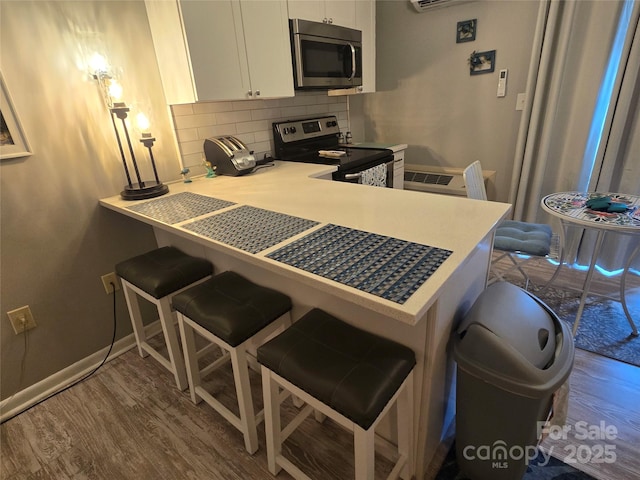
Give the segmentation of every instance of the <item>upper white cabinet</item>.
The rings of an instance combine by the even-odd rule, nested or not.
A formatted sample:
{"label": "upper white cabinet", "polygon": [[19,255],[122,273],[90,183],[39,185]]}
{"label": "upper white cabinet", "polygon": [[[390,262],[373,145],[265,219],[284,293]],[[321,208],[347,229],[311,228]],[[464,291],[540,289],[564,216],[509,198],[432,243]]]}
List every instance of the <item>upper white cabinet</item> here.
{"label": "upper white cabinet", "polygon": [[[357,0],[355,3],[355,24],[353,28],[362,31],[362,43],[363,57],[362,61],[363,75],[363,85],[357,87],[346,89],[330,90],[328,95],[333,96],[347,95],[363,93],[370,93],[376,91],[376,39],[375,35],[376,27],[375,4],[375,0]],[[290,10],[289,14],[291,18],[291,2],[294,0],[289,0]],[[301,0],[296,0],[296,4]]]}
{"label": "upper white cabinet", "polygon": [[168,1],[146,0],[145,3],[166,99],[169,104],[192,103],[198,101],[252,99],[294,96],[292,64],[286,0],[264,0]]}
{"label": "upper white cabinet", "polygon": [[329,23],[356,29],[356,0],[288,0],[289,18],[296,19],[301,19],[324,23]]}
{"label": "upper white cabinet", "polygon": [[363,69],[363,83],[361,92],[364,93],[376,92],[376,31],[375,0],[360,0],[356,2],[356,26],[355,28],[362,31]]}

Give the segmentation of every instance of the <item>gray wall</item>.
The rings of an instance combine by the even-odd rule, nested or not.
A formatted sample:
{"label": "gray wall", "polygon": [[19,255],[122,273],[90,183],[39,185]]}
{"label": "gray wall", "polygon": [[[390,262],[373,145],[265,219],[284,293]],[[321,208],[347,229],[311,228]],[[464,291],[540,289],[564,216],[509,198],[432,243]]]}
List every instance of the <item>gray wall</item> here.
{"label": "gray wall", "polygon": [[[463,167],[479,159],[485,169],[496,170],[497,200],[505,201],[507,197],[521,113],[515,110],[517,93],[524,92],[538,7],[538,1],[479,1],[458,4],[418,14],[408,1],[377,1],[377,93],[363,96],[364,136],[369,140],[407,142],[406,162],[411,163]],[[495,72],[470,76],[467,60],[472,51],[497,50]],[[456,44],[457,22],[477,18],[476,41]],[[496,98],[498,69],[509,68],[506,98]]]}
{"label": "gray wall", "polygon": [[[143,2],[41,2],[4,2],[0,3],[0,67],[34,153],[31,157],[0,161],[1,247],[0,333],[1,337],[1,399],[6,398],[101,349],[110,343],[112,331],[112,302],[104,290],[99,276],[114,270],[115,262],[156,247],[151,229],[100,207],[97,199],[118,194],[125,182],[124,175],[108,113],[94,82],[82,66],[87,53],[96,48],[105,48],[113,64],[121,69],[126,98],[147,106],[153,113],[153,133],[159,138],[154,150],[162,180],[179,177],[179,166],[146,20]],[[5,312],[25,305],[30,306],[39,327],[28,332],[28,339],[15,335]],[[118,338],[131,332],[121,290],[118,294]]]}

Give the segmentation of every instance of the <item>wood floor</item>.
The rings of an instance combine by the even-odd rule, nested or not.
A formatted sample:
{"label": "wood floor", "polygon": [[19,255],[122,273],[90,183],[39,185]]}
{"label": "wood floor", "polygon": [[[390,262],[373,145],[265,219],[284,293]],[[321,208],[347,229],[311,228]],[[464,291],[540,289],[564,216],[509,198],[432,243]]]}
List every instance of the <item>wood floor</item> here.
{"label": "wood floor", "polygon": [[[554,456],[601,480],[636,480],[640,478],[640,368],[585,351],[576,349],[575,362],[570,378],[570,391],[566,424],[569,429],[566,434],[555,432],[543,441],[542,446]],[[553,285],[560,288],[581,289],[587,273],[563,266]],[[592,281],[591,291],[601,295],[617,295],[619,291],[619,277],[610,278],[596,272]],[[544,260],[535,260],[527,266],[527,272],[540,286],[550,279],[555,267]],[[627,291],[640,289],[640,277],[630,274],[627,279]],[[506,267],[506,263],[498,266],[499,271]],[[640,326],[640,318],[635,318],[636,325]],[[516,277],[512,276],[508,279],[515,281]]]}
{"label": "wood floor", "polygon": [[[173,376],[150,357],[142,360],[134,349],[112,361],[91,378],[1,425],[0,480],[28,479],[171,480],[257,480],[274,478],[267,469],[263,425],[258,426],[260,448],[253,457],[246,452],[241,434],[205,403],[193,405],[187,392],[178,392],[173,381]],[[321,424],[310,418],[285,442],[285,453],[313,478],[327,480],[353,478],[353,439],[340,427],[328,420]],[[237,413],[230,367],[221,371],[221,375],[205,382],[207,390],[219,395],[224,404]],[[252,373],[252,387],[255,403],[261,408],[260,375]],[[376,466],[381,479],[391,471],[392,463],[379,457]],[[286,399],[284,418],[289,420],[297,409]],[[292,477],[282,471],[277,478],[286,480]]]}
{"label": "wood floor", "polygon": [[[259,428],[260,450],[252,457],[244,449],[241,435],[206,404],[193,405],[186,393],[177,391],[171,375],[150,358],[142,359],[134,349],[105,366],[89,379],[7,422],[0,427],[0,479],[71,479],[124,480],[187,479],[256,480],[273,478],[267,469],[262,425]],[[567,425],[573,428],[564,439],[546,439],[542,445],[560,459],[575,452],[574,459],[590,457],[592,461],[574,465],[601,480],[640,478],[640,369],[593,354],[578,350],[572,375]],[[312,478],[319,480],[341,480],[353,478],[352,437],[328,420],[322,425],[309,418],[286,443],[286,450]],[[579,422],[589,426],[604,424],[616,428],[615,438],[580,440],[575,438]],[[220,380],[211,380],[206,387],[224,396],[226,405],[234,405],[230,372],[226,371]],[[614,445],[602,459],[615,455],[614,463],[598,463],[593,459],[604,445]],[[392,466],[385,459],[377,458],[377,478],[385,478]],[[259,379],[256,374],[252,380],[256,403],[260,403]],[[580,283],[576,273],[567,272],[570,283]],[[611,288],[611,280],[603,280],[604,289]],[[288,406],[286,415],[290,416],[295,407]],[[284,471],[277,478],[290,479]],[[544,275],[546,266],[542,266],[539,274]]]}

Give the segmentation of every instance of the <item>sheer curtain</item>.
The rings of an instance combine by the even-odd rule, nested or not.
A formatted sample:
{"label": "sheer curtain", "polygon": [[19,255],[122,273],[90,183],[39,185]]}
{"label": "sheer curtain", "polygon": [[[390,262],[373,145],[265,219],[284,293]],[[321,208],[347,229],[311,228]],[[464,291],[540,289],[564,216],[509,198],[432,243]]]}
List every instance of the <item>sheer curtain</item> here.
{"label": "sheer curtain", "polygon": [[[632,0],[606,1],[570,1],[544,0],[540,5],[527,85],[527,99],[521,120],[509,200],[514,206],[514,219],[536,222],[557,222],[542,211],[539,205],[542,196],[559,191],[606,191],[640,194],[639,150],[640,142],[640,121],[638,114],[640,51],[640,33],[638,26],[640,3]],[[599,265],[607,270],[620,269],[634,239],[607,234]],[[594,235],[572,227],[566,242],[568,258],[584,265],[588,263]]]}
{"label": "sheer curtain", "polygon": [[[591,181],[595,191],[608,191],[628,193],[640,195],[640,113],[639,109],[640,89],[640,23],[636,9],[635,23],[630,30],[634,34],[632,39],[626,64],[620,65],[623,73],[615,104],[608,136],[601,147],[602,152],[597,156],[594,171],[598,173]],[[639,240],[613,235],[607,242],[598,264],[607,270],[618,270]],[[634,267],[640,270],[640,257],[634,261]]]}

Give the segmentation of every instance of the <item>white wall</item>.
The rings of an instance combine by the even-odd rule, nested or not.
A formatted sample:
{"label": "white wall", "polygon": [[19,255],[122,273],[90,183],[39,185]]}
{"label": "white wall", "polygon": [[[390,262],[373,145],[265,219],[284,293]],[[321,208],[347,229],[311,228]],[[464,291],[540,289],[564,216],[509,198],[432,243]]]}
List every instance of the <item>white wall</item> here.
{"label": "white wall", "polygon": [[[421,13],[416,12],[409,1],[384,1],[377,1],[377,93],[366,95],[363,102],[366,139],[374,141],[407,143],[406,162],[411,163],[463,167],[479,159],[485,169],[496,170],[497,199],[506,202],[521,112],[515,110],[517,93],[524,92],[538,7],[538,1],[478,1],[460,4]],[[467,61],[472,51],[496,50],[496,72],[471,76]],[[476,41],[456,44],[457,22],[477,18]],[[498,70],[509,68],[507,95],[503,98],[496,98]]]}

